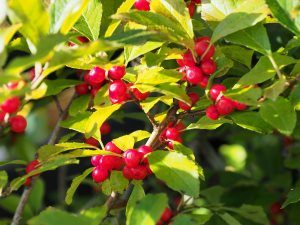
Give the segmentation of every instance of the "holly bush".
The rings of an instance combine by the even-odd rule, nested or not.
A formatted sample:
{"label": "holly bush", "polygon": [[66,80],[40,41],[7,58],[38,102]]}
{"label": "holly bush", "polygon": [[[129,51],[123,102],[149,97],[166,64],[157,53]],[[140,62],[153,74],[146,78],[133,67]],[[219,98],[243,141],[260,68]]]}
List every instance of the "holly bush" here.
{"label": "holly bush", "polygon": [[299,176],[300,160],[299,156],[300,124],[297,120],[300,107],[300,3],[296,0],[118,0],[1,0],[0,5],[0,104],[1,163],[0,180],[0,224],[58,225],[96,225],[100,224],[157,225],[169,224],[176,225],[223,225],[282,224],[299,225],[300,195]]}

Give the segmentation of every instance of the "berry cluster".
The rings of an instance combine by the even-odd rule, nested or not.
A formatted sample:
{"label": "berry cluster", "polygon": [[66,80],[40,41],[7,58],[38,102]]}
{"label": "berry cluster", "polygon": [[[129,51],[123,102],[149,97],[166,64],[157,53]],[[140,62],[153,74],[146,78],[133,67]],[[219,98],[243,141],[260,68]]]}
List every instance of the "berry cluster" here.
{"label": "berry cluster", "polygon": [[19,97],[11,97],[2,102],[0,106],[0,125],[4,125],[7,121],[8,123],[11,131],[17,133],[23,133],[25,130],[27,126],[27,122],[25,118],[21,115],[16,115],[20,108],[22,103]]}
{"label": "berry cluster", "polygon": [[173,213],[171,209],[170,208],[166,208],[161,216],[160,220],[156,223],[156,225],[160,225],[169,224],[170,221],[173,215]]}
{"label": "berry cluster", "polygon": [[166,143],[169,148],[172,149],[174,148],[174,141],[181,143],[183,142],[182,138],[181,137],[181,132],[185,129],[185,125],[181,122],[180,122],[176,124],[170,123],[168,125],[162,132],[160,136],[160,140],[165,143]]}
{"label": "berry cluster", "polygon": [[220,116],[225,116],[230,114],[235,110],[242,111],[246,109],[247,105],[223,96],[223,92],[227,90],[225,86],[221,84],[214,84],[210,89],[209,94],[212,101],[214,101],[214,104],[209,106],[206,110],[206,113],[207,117],[213,120],[217,120]]}
{"label": "berry cluster", "polygon": [[[32,161],[27,165],[26,170],[26,174],[30,173],[30,172],[39,167],[39,162],[38,160],[34,160]],[[28,177],[25,182],[24,184],[25,186],[29,186],[31,183],[31,181],[32,177]],[[38,176],[39,174],[35,175],[33,176]]]}
{"label": "berry cluster", "polygon": [[143,93],[139,91],[139,90],[135,88],[131,88],[132,84],[124,82],[122,79],[126,73],[126,68],[123,66],[113,66],[107,71],[102,68],[96,66],[92,69],[86,74],[84,75],[84,79],[85,83],[75,86],[75,91],[76,89],[77,94],[81,95],[86,94],[90,92],[94,96],[106,82],[109,82],[109,95],[110,99],[113,104],[125,102],[131,98],[130,92],[137,100],[141,101],[145,99],[149,96],[149,93]]}
{"label": "berry cluster", "polygon": [[144,145],[138,148],[137,150],[133,149],[126,150],[123,154],[121,149],[120,149],[112,142],[108,142],[105,146],[105,150],[117,154],[121,155],[121,153],[122,157],[111,155],[99,155],[91,157],[91,164],[95,167],[92,174],[92,177],[95,182],[98,183],[102,182],[109,178],[110,171],[114,170],[118,170],[123,172],[123,176],[128,179],[141,180],[145,179],[148,175],[152,174],[149,165],[147,158],[146,158],[148,154],[152,152],[152,148]]}

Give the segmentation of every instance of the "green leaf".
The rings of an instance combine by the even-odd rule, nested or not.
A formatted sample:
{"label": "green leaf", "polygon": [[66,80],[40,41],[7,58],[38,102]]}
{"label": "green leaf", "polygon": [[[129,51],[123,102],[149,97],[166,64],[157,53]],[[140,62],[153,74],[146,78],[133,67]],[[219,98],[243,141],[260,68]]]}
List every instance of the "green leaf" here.
{"label": "green leaf", "polygon": [[271,47],[267,32],[265,28],[262,23],[260,23],[256,25],[229,35],[224,38],[227,40],[234,43],[246,46],[247,47],[259,52],[265,55],[271,52]]}
{"label": "green leaf", "polygon": [[100,1],[101,0],[90,0],[87,6],[78,20],[74,27],[78,32],[87,37],[91,40],[97,40],[99,36],[100,31],[100,27],[102,16],[102,5]]}
{"label": "green leaf", "polygon": [[191,42],[194,37],[193,26],[192,21],[190,18],[190,16],[186,6],[186,3],[182,0],[172,1],[174,0],[152,0],[150,6],[153,11],[159,14],[161,14],[179,23],[184,31],[185,31],[190,40]]}
{"label": "green leaf", "polygon": [[9,0],[8,2],[10,10],[13,10],[13,14],[10,14],[10,20],[14,23],[22,23],[22,26],[19,31],[35,45],[39,43],[41,37],[46,35],[49,30],[49,16],[46,10],[43,5],[42,1],[38,0],[30,0],[26,1],[18,0]]}
{"label": "green leaf", "polygon": [[[238,82],[239,85],[251,85],[261,83],[274,77],[276,73],[275,69],[274,69],[272,64],[268,58],[267,56],[264,56],[260,58],[258,62],[252,70],[244,75]],[[292,64],[296,62],[296,60],[291,57],[277,54],[273,54],[274,58],[279,68],[282,68],[290,64]]]}
{"label": "green leaf", "polygon": [[217,48],[215,56],[215,61],[217,65],[217,69],[214,74],[209,78],[212,79],[216,77],[220,77],[226,74],[234,65],[233,61],[227,57],[222,53],[220,48]]}
{"label": "green leaf", "polygon": [[225,222],[227,223],[225,224],[232,225],[242,225],[239,221],[234,218],[234,217],[227,213],[222,213],[224,214],[219,214],[220,218]]}
{"label": "green leaf", "polygon": [[4,187],[5,188],[6,185],[8,180],[8,176],[6,172],[7,171],[0,171],[0,196]]}
{"label": "green leaf", "polygon": [[280,80],[275,81],[272,85],[264,89],[264,96],[267,98],[271,99],[275,101],[280,94],[284,91],[287,86],[286,81],[287,83],[285,76],[284,76],[279,79]]}
{"label": "green leaf", "polygon": [[229,98],[240,102],[249,105],[256,105],[258,104],[258,100],[261,96],[262,95],[262,91],[261,89],[257,87],[252,87],[250,86],[246,88],[234,89],[227,91],[226,92],[224,95]]}
{"label": "green leaf", "polygon": [[229,211],[233,212],[245,218],[258,224],[262,224],[263,225],[268,224],[268,218],[262,207],[260,206],[249,205],[243,204],[240,208],[236,209],[237,208],[227,208],[226,206],[226,210]]}
{"label": "green leaf", "polygon": [[56,95],[65,89],[76,85],[80,83],[81,82],[76,80],[62,79],[58,79],[56,80],[45,80],[37,89],[33,90],[29,96],[28,95],[28,99],[38,99],[49,96],[54,95]]}
{"label": "green leaf", "polygon": [[247,152],[245,148],[241,145],[237,144],[234,144],[230,145],[221,145],[219,149],[220,155],[223,157],[227,167],[228,165],[232,171],[242,171],[245,169],[247,156]]}
{"label": "green leaf", "polygon": [[283,202],[282,208],[284,208],[291,204],[296,203],[300,201],[300,187],[295,187],[297,188],[293,189],[288,193],[287,198],[284,203]]}
{"label": "green leaf", "polygon": [[293,107],[290,102],[286,99],[279,97],[276,101],[268,100],[265,101],[262,105],[259,112],[261,116],[264,120],[275,128],[281,133],[286,135],[290,135],[293,131],[296,125],[296,112],[295,112]]}
{"label": "green leaf", "polygon": [[189,159],[188,157],[180,153],[174,152],[160,151],[156,151],[147,156],[150,163],[150,167],[153,172],[157,178],[163,180],[170,188],[180,192],[182,192],[193,197],[198,197],[199,195],[200,184],[199,179],[198,167],[194,161]]}
{"label": "green leaf", "polygon": [[[300,15],[294,16],[292,14],[293,10],[297,11],[297,0],[289,0],[292,1],[291,5],[294,5],[295,8],[290,10],[290,13],[287,8],[283,7],[283,4],[280,4],[281,1],[275,0],[266,0],[266,2],[268,5],[272,13],[281,24],[288,29],[297,35],[300,35],[300,27],[298,22],[299,22]],[[296,17],[294,20],[293,17]]]}
{"label": "green leaf", "polygon": [[126,218],[130,218],[133,210],[138,201],[140,201],[144,196],[145,198],[145,193],[143,188],[140,184],[136,184],[133,189],[128,200],[126,207]]}
{"label": "green leaf", "polygon": [[[180,225],[184,224],[191,225],[201,225],[198,222],[194,221],[193,222],[192,216],[184,214],[180,214],[178,215],[174,218],[174,222],[172,222],[172,225]],[[202,222],[201,224],[203,224]]]}
{"label": "green leaf", "polygon": [[146,131],[140,130],[136,130],[138,131],[135,131],[130,134],[122,136],[118,138],[112,140],[112,142],[122,150],[125,151],[128,149],[132,149],[133,148],[135,143],[145,139],[149,137],[150,135],[150,133]]}
{"label": "green leaf", "polygon": [[67,34],[68,32],[73,26],[79,18],[87,5],[89,1],[87,0],[55,0],[50,6],[50,16],[51,20],[50,27],[50,32],[53,33],[58,33],[60,30],[62,34]]}
{"label": "green leaf", "polygon": [[217,120],[212,120],[205,116],[201,117],[196,123],[192,123],[186,128],[187,130],[198,129],[212,130],[216,129],[225,123],[231,123],[231,121],[227,119],[223,118],[221,118]]}
{"label": "green leaf", "polygon": [[247,66],[250,70],[251,67],[253,54],[254,53],[253,50],[251,50],[235,45],[231,45],[229,46],[225,46],[221,48],[221,50],[224,54],[224,55],[230,59],[243,64]]}
{"label": "green leaf", "polygon": [[300,84],[297,84],[297,85],[294,89],[290,95],[290,97],[289,97],[292,104],[295,108],[296,110],[300,110]]}
{"label": "green leaf", "polygon": [[124,49],[125,61],[125,65],[129,64],[127,63],[134,59],[151,51],[162,46],[163,42],[148,42],[141,46],[126,46]]}
{"label": "green leaf", "polygon": [[239,12],[237,13],[233,13],[229,15],[223,20],[221,21],[215,29],[211,38],[212,44],[221,38],[238,31],[253,26],[265,18],[266,14],[243,12]]}
{"label": "green leaf", "polygon": [[108,206],[104,205],[100,207],[96,207],[90,208],[80,212],[81,215],[92,220],[93,222],[88,225],[99,225],[99,221],[101,221],[106,217],[107,213],[107,207]]}
{"label": "green leaf", "polygon": [[39,215],[32,218],[28,221],[28,225],[55,225],[59,224],[68,225],[75,225],[73,224],[80,225],[86,225],[91,223],[91,220],[83,216],[80,216],[69,213],[52,207],[48,207],[46,210],[42,211]]}
{"label": "green leaf", "polygon": [[105,180],[102,184],[102,190],[104,194],[109,195],[111,194],[111,192],[123,193],[123,192],[128,186],[129,182],[123,175],[122,171],[112,171],[110,175],[109,179]]}
{"label": "green leaf", "polygon": [[0,52],[3,52],[4,48],[8,45],[9,41],[12,39],[15,34],[22,26],[22,24],[15,24],[8,27],[4,28],[3,27],[0,31]]}
{"label": "green leaf", "polygon": [[74,159],[69,159],[64,157],[60,157],[62,158],[55,159],[51,161],[46,162],[46,163],[41,165],[36,169],[29,173],[21,177],[15,179],[10,183],[10,187],[12,191],[19,189],[21,186],[26,180],[29,177],[43,172],[51,170],[54,170],[59,167],[66,165],[74,164],[78,164],[79,162],[78,160]]}
{"label": "green leaf", "polygon": [[75,116],[76,114],[85,112],[87,109],[89,105],[90,99],[90,95],[83,95],[78,97],[77,97],[72,103],[69,109],[69,113],[71,116]]}
{"label": "green leaf", "polygon": [[[0,199],[0,207],[6,211],[11,213],[14,214],[20,201],[20,196],[14,194],[10,194],[9,196]],[[31,217],[34,215],[31,208],[30,208],[29,204],[26,204],[24,210],[23,214],[22,214],[26,219]]]}
{"label": "green leaf", "polygon": [[35,193],[31,195],[30,196],[28,202],[30,206],[34,213],[38,213],[41,209],[44,201],[45,190],[45,186],[44,182],[40,179],[37,179],[33,186],[32,193]]}
{"label": "green leaf", "polygon": [[256,132],[265,134],[272,133],[273,130],[271,126],[263,120],[259,114],[260,113],[254,112],[238,112],[240,113],[235,113],[229,116],[233,120],[233,122],[239,126],[249,130],[255,131]]}
{"label": "green leaf", "polygon": [[146,225],[155,225],[156,223],[159,219],[167,205],[168,200],[166,195],[164,194],[149,194],[142,198],[140,202],[136,204],[132,211],[132,212],[126,221],[126,225],[139,225],[141,224]]}
{"label": "green leaf", "polygon": [[93,168],[87,168],[82,174],[78,176],[73,179],[71,185],[67,191],[65,199],[66,204],[70,205],[72,203],[73,199],[73,197],[76,191],[79,186],[83,181],[93,170]]}
{"label": "green leaf", "polygon": [[23,160],[11,160],[13,161],[8,161],[0,162],[0,166],[11,165],[27,165],[27,162]]}

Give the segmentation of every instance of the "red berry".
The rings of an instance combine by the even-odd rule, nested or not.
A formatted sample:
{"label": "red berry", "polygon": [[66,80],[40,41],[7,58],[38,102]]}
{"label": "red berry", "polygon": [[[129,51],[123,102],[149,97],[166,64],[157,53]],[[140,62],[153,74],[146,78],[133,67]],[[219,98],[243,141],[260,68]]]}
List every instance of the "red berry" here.
{"label": "red berry", "polygon": [[32,161],[27,165],[26,170],[27,175],[29,173],[35,169],[39,166],[39,161],[38,160],[34,160]]}
{"label": "red berry", "polygon": [[171,149],[174,149],[174,143],[175,141],[180,143],[184,142],[183,141],[181,137],[179,137],[175,139],[167,142],[167,146]]}
{"label": "red berry", "polygon": [[221,92],[225,92],[227,89],[224,85],[220,84],[216,84],[212,85],[212,86],[209,92],[211,99],[215,101],[218,97]]}
{"label": "red berry", "polygon": [[12,82],[8,82],[6,85],[6,86],[9,90],[13,90],[17,88],[19,83],[18,81],[10,81]]}
{"label": "red berry", "polygon": [[142,145],[144,146],[140,146],[137,151],[143,154],[144,155],[151,153],[153,150],[150,146]]}
{"label": "red berry", "polygon": [[33,68],[29,70],[28,73],[28,78],[30,81],[34,80],[35,76],[35,68]]}
{"label": "red berry", "polygon": [[243,111],[247,109],[247,105],[243,103],[241,103],[237,101],[232,101],[234,102],[234,106],[236,110],[241,111]]}
{"label": "red berry", "polygon": [[195,42],[205,41],[209,43],[211,40],[212,39],[208,36],[204,36],[196,38]]}
{"label": "red berry", "polygon": [[92,156],[91,159],[91,164],[96,167],[99,166],[100,161],[102,157],[102,155],[95,155],[97,156]]}
{"label": "red berry", "polygon": [[204,74],[202,81],[199,83],[200,87],[205,88],[207,87],[209,79],[209,76],[205,75]]}
{"label": "red berry", "polygon": [[[210,44],[208,40],[207,42],[207,39],[205,39],[199,40],[199,38],[196,42],[195,46],[195,50],[199,56],[201,56],[203,60],[209,59],[214,55],[215,51],[215,48],[212,44],[208,51],[207,50]],[[206,52],[205,56],[202,55]]]}
{"label": "red berry", "polygon": [[172,218],[173,214],[170,208],[166,208],[163,213],[161,217],[161,220],[165,222],[167,222]]}
{"label": "red berry", "polygon": [[180,132],[175,128],[174,128],[170,127],[172,128],[167,128],[166,133],[165,135],[167,139],[171,140],[175,140],[179,138],[180,136]]}
{"label": "red berry", "polygon": [[195,2],[191,1],[188,5],[189,6],[187,6],[189,11],[190,17],[194,17],[193,16],[195,12],[196,8]]}
{"label": "red berry", "polygon": [[127,167],[132,168],[137,167],[140,163],[143,158],[143,154],[135,150],[131,149],[129,150],[127,150],[124,154],[124,160]]}
{"label": "red berry", "polygon": [[119,157],[115,157],[113,165],[114,165],[113,169],[118,170],[122,170],[123,166],[124,166],[124,162],[123,158]]}
{"label": "red berry", "polygon": [[142,165],[138,165],[137,167],[131,168],[132,178],[136,180],[142,180],[146,178],[148,174],[148,170],[147,170],[146,166]]}
{"label": "red berry", "polygon": [[93,97],[95,97],[98,92],[99,91],[101,87],[99,87],[93,86],[90,92]]}
{"label": "red berry", "polygon": [[99,144],[98,140],[92,137],[85,139],[85,143],[93,146],[98,147],[99,145]]}
{"label": "red berry", "polygon": [[198,84],[202,81],[203,77],[202,71],[200,70],[201,69],[195,66],[193,66],[188,68],[187,67],[186,73],[186,77],[187,81],[191,84],[195,84],[194,85]]}
{"label": "red berry", "polygon": [[182,55],[182,59],[178,59],[177,62],[181,67],[186,66],[194,66],[195,64],[196,63],[192,54],[191,51],[188,51]]}
{"label": "red berry", "polygon": [[20,115],[15,115],[17,116],[14,116],[10,118],[9,117],[9,122],[11,131],[16,133],[20,133],[24,132],[27,126],[27,122],[25,118],[24,117]]}
{"label": "red berry", "polygon": [[0,111],[0,124],[4,122],[6,114],[6,112],[2,111]]}
{"label": "red berry", "polygon": [[121,80],[117,80],[111,83],[110,82],[109,91],[109,95],[110,99],[113,104],[118,103],[125,102],[123,101],[127,100],[127,85]]}
{"label": "red berry", "polygon": [[82,83],[84,84],[80,84],[75,86],[75,90],[78,95],[83,95],[88,93],[89,91],[89,85],[86,83]]}
{"label": "red berry", "polygon": [[105,181],[108,177],[109,175],[108,171],[99,167],[95,167],[92,173],[92,177],[95,182],[98,183]]}
{"label": "red berry", "polygon": [[110,133],[111,129],[111,127],[109,123],[107,122],[105,122],[101,125],[100,130],[100,131],[102,135],[106,135]]}
{"label": "red berry", "polygon": [[110,78],[115,80],[119,80],[122,79],[125,74],[126,74],[126,70],[125,66],[113,66],[108,72],[109,79]]}
{"label": "red berry", "polygon": [[283,211],[281,208],[281,204],[278,202],[276,202],[272,204],[270,210],[272,215],[277,215],[282,213]]}
{"label": "red berry", "polygon": [[126,166],[125,166],[122,171],[124,177],[129,180],[133,179],[133,175],[131,169],[133,168],[130,168]]}
{"label": "red berry", "polygon": [[82,43],[86,43],[89,42],[89,39],[83,36],[78,36],[77,39],[79,41]]}
{"label": "red berry", "polygon": [[185,126],[183,122],[179,122],[173,127],[179,131],[181,131],[185,129]]}
{"label": "red berry", "polygon": [[117,147],[113,142],[108,142],[105,146],[105,150],[108,151],[118,154],[121,154],[122,152],[122,150]]}
{"label": "red berry", "polygon": [[212,120],[217,120],[219,118],[219,114],[217,109],[215,105],[213,105],[209,106],[206,110],[206,116]]}
{"label": "red berry", "polygon": [[160,221],[157,222],[156,225],[164,225],[164,222],[160,220]]}
{"label": "red berry", "polygon": [[137,88],[133,88],[132,91],[133,95],[140,101],[142,101],[146,99],[150,94],[149,92],[145,92],[145,93],[140,92]]}
{"label": "red berry", "polygon": [[88,76],[88,81],[90,85],[95,86],[100,85],[105,79],[105,70],[101,68],[96,66],[97,67],[95,67],[89,71]]}
{"label": "red berry", "polygon": [[215,72],[217,67],[215,63],[212,59],[205,59],[207,60],[203,60],[200,65],[200,67],[203,73],[207,74],[205,75],[210,75],[214,73]]}
{"label": "red berry", "polygon": [[230,99],[223,96],[222,95],[221,99],[218,100],[216,104],[216,107],[218,111],[219,115],[222,115],[220,116],[231,114],[234,110],[234,102]]}
{"label": "red berry", "polygon": [[21,101],[20,100],[18,97],[12,97],[8,99],[1,104],[1,109],[5,112],[10,113],[8,114],[16,113],[19,109],[21,105]]}
{"label": "red berry", "polygon": [[201,0],[191,0],[196,4],[201,4]]}
{"label": "red berry", "polygon": [[104,169],[109,171],[110,170],[114,169],[115,167],[114,161],[115,161],[116,156],[108,155],[103,155],[99,162],[99,166]]}
{"label": "red berry", "polygon": [[150,9],[150,2],[146,0],[136,0],[134,4],[134,6],[137,10],[144,11],[149,11]]}
{"label": "red berry", "polygon": [[83,77],[84,81],[87,83],[89,83],[89,73],[86,73]]}
{"label": "red berry", "polygon": [[191,109],[191,107],[195,105],[195,104],[199,99],[199,98],[198,94],[194,93],[190,93],[187,95],[189,95],[191,103],[191,106],[190,106],[185,103],[181,101],[179,101],[179,106],[182,110],[187,111]]}

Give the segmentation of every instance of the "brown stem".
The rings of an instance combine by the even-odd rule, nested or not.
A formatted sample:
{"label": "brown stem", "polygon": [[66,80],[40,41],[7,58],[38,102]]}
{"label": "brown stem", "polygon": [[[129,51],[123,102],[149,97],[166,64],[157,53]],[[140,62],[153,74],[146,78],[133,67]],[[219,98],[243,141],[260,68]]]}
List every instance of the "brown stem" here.
{"label": "brown stem", "polygon": [[[29,197],[33,187],[35,179],[32,179],[31,184],[30,186],[25,188],[23,192],[20,200],[16,210],[14,214],[13,219],[11,223],[11,225],[19,225],[24,209]],[[65,110],[61,113],[59,118],[54,129],[53,130],[51,135],[49,139],[47,144],[50,145],[56,144],[54,143],[56,142],[60,129],[60,124],[63,119],[64,119],[68,112],[68,110],[74,98],[74,96],[70,101],[68,105]]]}

